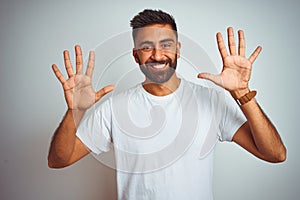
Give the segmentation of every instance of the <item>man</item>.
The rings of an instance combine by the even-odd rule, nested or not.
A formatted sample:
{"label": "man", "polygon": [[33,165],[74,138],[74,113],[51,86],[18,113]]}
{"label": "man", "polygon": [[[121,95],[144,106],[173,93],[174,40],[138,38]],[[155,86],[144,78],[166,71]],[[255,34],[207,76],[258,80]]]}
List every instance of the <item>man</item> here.
{"label": "man", "polygon": [[[261,47],[257,47],[249,58],[245,58],[245,45],[244,34],[242,30],[238,31],[239,44],[237,52],[232,27],[227,29],[229,53],[225,46],[221,34],[217,33],[218,46],[223,62],[222,72],[218,75],[214,75],[207,73],[200,73],[197,77],[209,80],[222,87],[230,93],[233,98],[229,99],[215,90],[194,84],[178,77],[176,73],[177,60],[180,56],[181,45],[178,39],[176,24],[172,16],[162,11],[152,10],[145,10],[134,17],[131,21],[134,43],[133,56],[145,77],[144,82],[124,92],[113,96],[104,102],[89,116],[85,120],[81,120],[85,112],[106,94],[113,90],[114,86],[107,86],[96,92],[92,89],[91,80],[94,64],[94,52],[90,52],[86,74],[82,73],[82,58],[80,46],[75,46],[76,58],[76,73],[74,74],[70,60],[68,51],[64,51],[65,65],[69,78],[65,79],[55,64],[52,66],[55,74],[61,83],[63,87],[68,109],[61,123],[54,134],[49,151],[48,162],[50,168],[60,168],[71,165],[92,151],[98,154],[114,149],[116,158],[118,199],[212,199],[212,161],[213,155],[210,150],[214,145],[207,147],[206,138],[213,138],[216,134],[221,141],[233,141],[257,157],[269,162],[283,162],[286,158],[286,150],[277,131],[270,121],[263,112],[254,98],[256,92],[250,90],[248,84],[253,63],[261,51]],[[206,156],[199,158],[202,148],[208,148]]]}

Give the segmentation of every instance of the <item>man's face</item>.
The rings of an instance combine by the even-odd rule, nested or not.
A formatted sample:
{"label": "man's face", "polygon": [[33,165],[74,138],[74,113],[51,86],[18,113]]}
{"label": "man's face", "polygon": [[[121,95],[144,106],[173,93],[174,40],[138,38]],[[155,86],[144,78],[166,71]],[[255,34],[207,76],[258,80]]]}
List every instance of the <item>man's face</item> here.
{"label": "man's face", "polygon": [[172,29],[170,25],[155,24],[153,25],[147,26],[138,30],[134,42],[134,46],[133,55],[136,61],[140,66],[141,70],[149,81],[157,83],[162,83],[166,82],[171,78],[175,71],[177,64],[177,58],[179,58],[180,44],[177,40],[175,33]]}

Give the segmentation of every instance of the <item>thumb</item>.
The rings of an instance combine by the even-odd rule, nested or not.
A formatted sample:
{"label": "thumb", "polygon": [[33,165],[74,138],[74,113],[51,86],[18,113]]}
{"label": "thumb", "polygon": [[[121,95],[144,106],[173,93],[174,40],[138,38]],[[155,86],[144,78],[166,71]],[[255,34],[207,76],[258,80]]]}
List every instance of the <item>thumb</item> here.
{"label": "thumb", "polygon": [[199,73],[198,76],[198,78],[205,79],[211,81],[217,85],[221,86],[224,84],[222,84],[223,82],[220,76],[218,75],[216,75],[208,73]]}
{"label": "thumb", "polygon": [[108,85],[110,86],[106,86],[101,89],[97,92],[96,93],[95,98],[95,102],[99,101],[103,96],[110,92],[114,90],[116,88],[112,85]]}

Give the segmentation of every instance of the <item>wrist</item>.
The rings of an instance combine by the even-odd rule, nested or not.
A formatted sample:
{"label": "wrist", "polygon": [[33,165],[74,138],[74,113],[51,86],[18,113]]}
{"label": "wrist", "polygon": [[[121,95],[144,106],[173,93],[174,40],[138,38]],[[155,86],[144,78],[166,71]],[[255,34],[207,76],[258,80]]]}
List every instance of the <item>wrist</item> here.
{"label": "wrist", "polygon": [[73,119],[76,126],[77,126],[83,117],[86,111],[87,110],[73,109],[68,108],[67,113],[72,116]]}
{"label": "wrist", "polygon": [[250,89],[248,88],[247,88],[240,90],[230,91],[231,96],[235,99],[238,99],[244,96],[250,92]]}
{"label": "wrist", "polygon": [[241,106],[251,101],[252,100],[253,100],[257,93],[255,90],[251,90],[253,91],[250,91],[241,97],[240,97],[236,99],[235,99],[238,105]]}

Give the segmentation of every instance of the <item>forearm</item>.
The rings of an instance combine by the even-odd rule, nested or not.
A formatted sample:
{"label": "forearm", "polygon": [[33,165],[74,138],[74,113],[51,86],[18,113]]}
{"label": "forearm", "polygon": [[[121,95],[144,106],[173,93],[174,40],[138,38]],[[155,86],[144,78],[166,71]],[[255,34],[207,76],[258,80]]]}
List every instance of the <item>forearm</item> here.
{"label": "forearm", "polygon": [[76,137],[76,133],[77,127],[81,120],[85,112],[79,111],[76,112],[68,109],[62,121],[59,126],[56,130],[53,136],[50,147],[48,158],[48,165],[53,167],[54,166],[63,166],[68,162],[71,157],[74,150],[75,141]]}
{"label": "forearm", "polygon": [[272,123],[267,117],[258,104],[254,98],[252,100],[245,104],[240,107],[246,117],[248,122],[251,133],[253,139],[257,149],[267,160],[274,161],[281,161],[285,160],[286,152],[285,146],[284,146],[280,137],[276,129]]}

